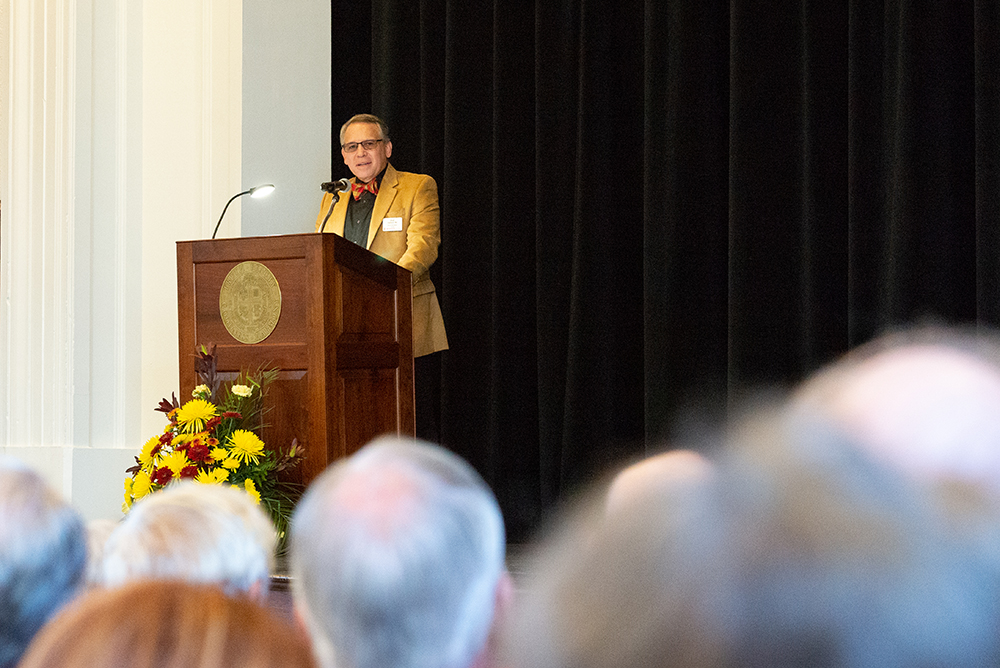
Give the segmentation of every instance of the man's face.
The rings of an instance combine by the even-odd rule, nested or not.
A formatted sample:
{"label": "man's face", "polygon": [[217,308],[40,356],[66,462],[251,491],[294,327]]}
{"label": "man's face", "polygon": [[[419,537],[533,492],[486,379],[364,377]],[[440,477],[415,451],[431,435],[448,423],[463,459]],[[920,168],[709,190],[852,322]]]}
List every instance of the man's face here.
{"label": "man's face", "polygon": [[381,133],[378,125],[373,123],[358,123],[349,124],[344,134],[343,146],[358,143],[355,152],[347,152],[342,147],[342,153],[345,163],[360,182],[368,182],[375,178],[386,166],[391,155],[392,146],[390,141],[381,141],[370,149],[365,149],[361,142],[381,139]]}

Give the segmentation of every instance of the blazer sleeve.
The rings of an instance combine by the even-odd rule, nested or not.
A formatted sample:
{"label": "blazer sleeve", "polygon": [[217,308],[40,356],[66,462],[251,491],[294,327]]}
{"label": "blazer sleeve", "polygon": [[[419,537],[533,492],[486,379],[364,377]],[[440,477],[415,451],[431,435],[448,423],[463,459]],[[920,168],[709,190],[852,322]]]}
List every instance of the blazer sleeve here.
{"label": "blazer sleeve", "polygon": [[414,194],[406,232],[406,250],[396,263],[411,271],[414,284],[425,277],[429,268],[437,258],[440,241],[440,210],[436,183],[433,178],[427,175],[422,175]]}

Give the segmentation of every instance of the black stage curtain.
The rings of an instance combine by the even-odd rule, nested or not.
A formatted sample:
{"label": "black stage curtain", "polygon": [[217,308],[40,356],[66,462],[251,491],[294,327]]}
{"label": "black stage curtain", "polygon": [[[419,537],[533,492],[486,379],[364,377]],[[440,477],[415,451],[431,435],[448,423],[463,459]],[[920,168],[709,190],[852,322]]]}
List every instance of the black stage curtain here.
{"label": "black stage curtain", "polygon": [[[434,175],[441,195],[443,246],[434,273],[452,346],[417,380],[441,442],[469,459],[494,487],[515,540],[532,529],[559,498],[616,464],[664,446],[687,419],[723,414],[729,401],[748,388],[786,385],[885,329],[927,319],[1000,324],[1000,11],[995,0],[799,2],[624,0],[550,0],[538,3],[464,0],[333,0],[333,129],[355,112],[370,111],[385,118],[392,132],[395,167]],[[334,175],[345,172],[335,146]]]}

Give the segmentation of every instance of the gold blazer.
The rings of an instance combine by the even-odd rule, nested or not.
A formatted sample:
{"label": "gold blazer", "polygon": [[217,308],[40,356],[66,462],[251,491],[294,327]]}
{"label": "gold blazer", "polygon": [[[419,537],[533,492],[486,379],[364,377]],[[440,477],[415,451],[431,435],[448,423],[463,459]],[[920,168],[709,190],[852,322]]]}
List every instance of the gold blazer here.
{"label": "gold blazer", "polygon": [[[395,171],[391,164],[386,169],[374,205],[367,240],[367,249],[411,271],[412,275],[412,315],[414,356],[418,357],[448,348],[447,338],[435,287],[427,272],[437,257],[440,240],[440,212],[436,184],[433,178],[427,175]],[[336,204],[324,231],[343,235],[348,201],[351,193],[344,193]],[[329,209],[332,195],[324,193],[316,225],[317,231]]]}

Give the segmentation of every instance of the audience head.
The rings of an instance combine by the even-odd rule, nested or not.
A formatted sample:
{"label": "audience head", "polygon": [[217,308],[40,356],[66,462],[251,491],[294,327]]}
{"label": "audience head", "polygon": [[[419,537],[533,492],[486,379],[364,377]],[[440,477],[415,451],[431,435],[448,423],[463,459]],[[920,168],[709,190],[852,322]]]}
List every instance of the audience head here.
{"label": "audience head", "polygon": [[86,526],[88,549],[86,576],[86,583],[90,586],[99,586],[103,580],[103,558],[105,546],[111,534],[118,525],[117,521],[106,519],[95,519],[87,522]]}
{"label": "audience head", "polygon": [[512,668],[599,668],[756,666],[830,668],[994,665],[997,658],[997,591],[995,578],[978,553],[947,530],[938,505],[928,499],[926,489],[865,453],[838,431],[793,409],[753,417],[733,428],[710,477],[648,489],[609,511],[602,497],[563,526],[535,561],[521,606],[515,613],[508,646]]}
{"label": "audience head", "polygon": [[106,542],[103,564],[103,584],[113,586],[144,578],[162,578],[220,585],[227,593],[265,597],[273,567],[276,538],[272,523],[258,506],[241,490],[225,485],[214,485],[185,481],[174,484],[137,502]]}
{"label": "audience head", "polygon": [[705,457],[692,450],[684,449],[677,449],[650,456],[626,467],[612,479],[607,495],[607,502],[609,513],[628,503],[634,498],[651,491],[657,490],[664,486],[695,484],[703,480],[711,474],[711,464]]}
{"label": "audience head", "polygon": [[1000,339],[983,330],[936,327],[920,327],[888,335],[860,347],[806,381],[794,396],[796,402],[826,416],[857,440],[858,444],[877,458],[922,481],[960,480],[980,484],[1000,494],[1000,381]]}
{"label": "audience head", "polygon": [[252,600],[227,596],[216,587],[160,580],[131,583],[117,588],[93,590],[57,617],[36,637],[19,668],[283,668],[310,668],[313,664],[307,639],[295,628]]}
{"label": "audience head", "polygon": [[291,560],[295,606],[308,624],[317,655],[324,665],[341,665],[353,668],[464,668],[485,659],[495,612],[510,590],[504,565],[505,541],[502,517],[495,498],[480,476],[462,459],[440,447],[408,439],[382,437],[335,464],[314,481],[296,508],[291,529]]}
{"label": "audience head", "polygon": [[38,475],[12,459],[0,457],[0,668],[14,666],[35,634],[57,610],[76,594],[84,579],[87,556],[87,539],[82,519]]}

